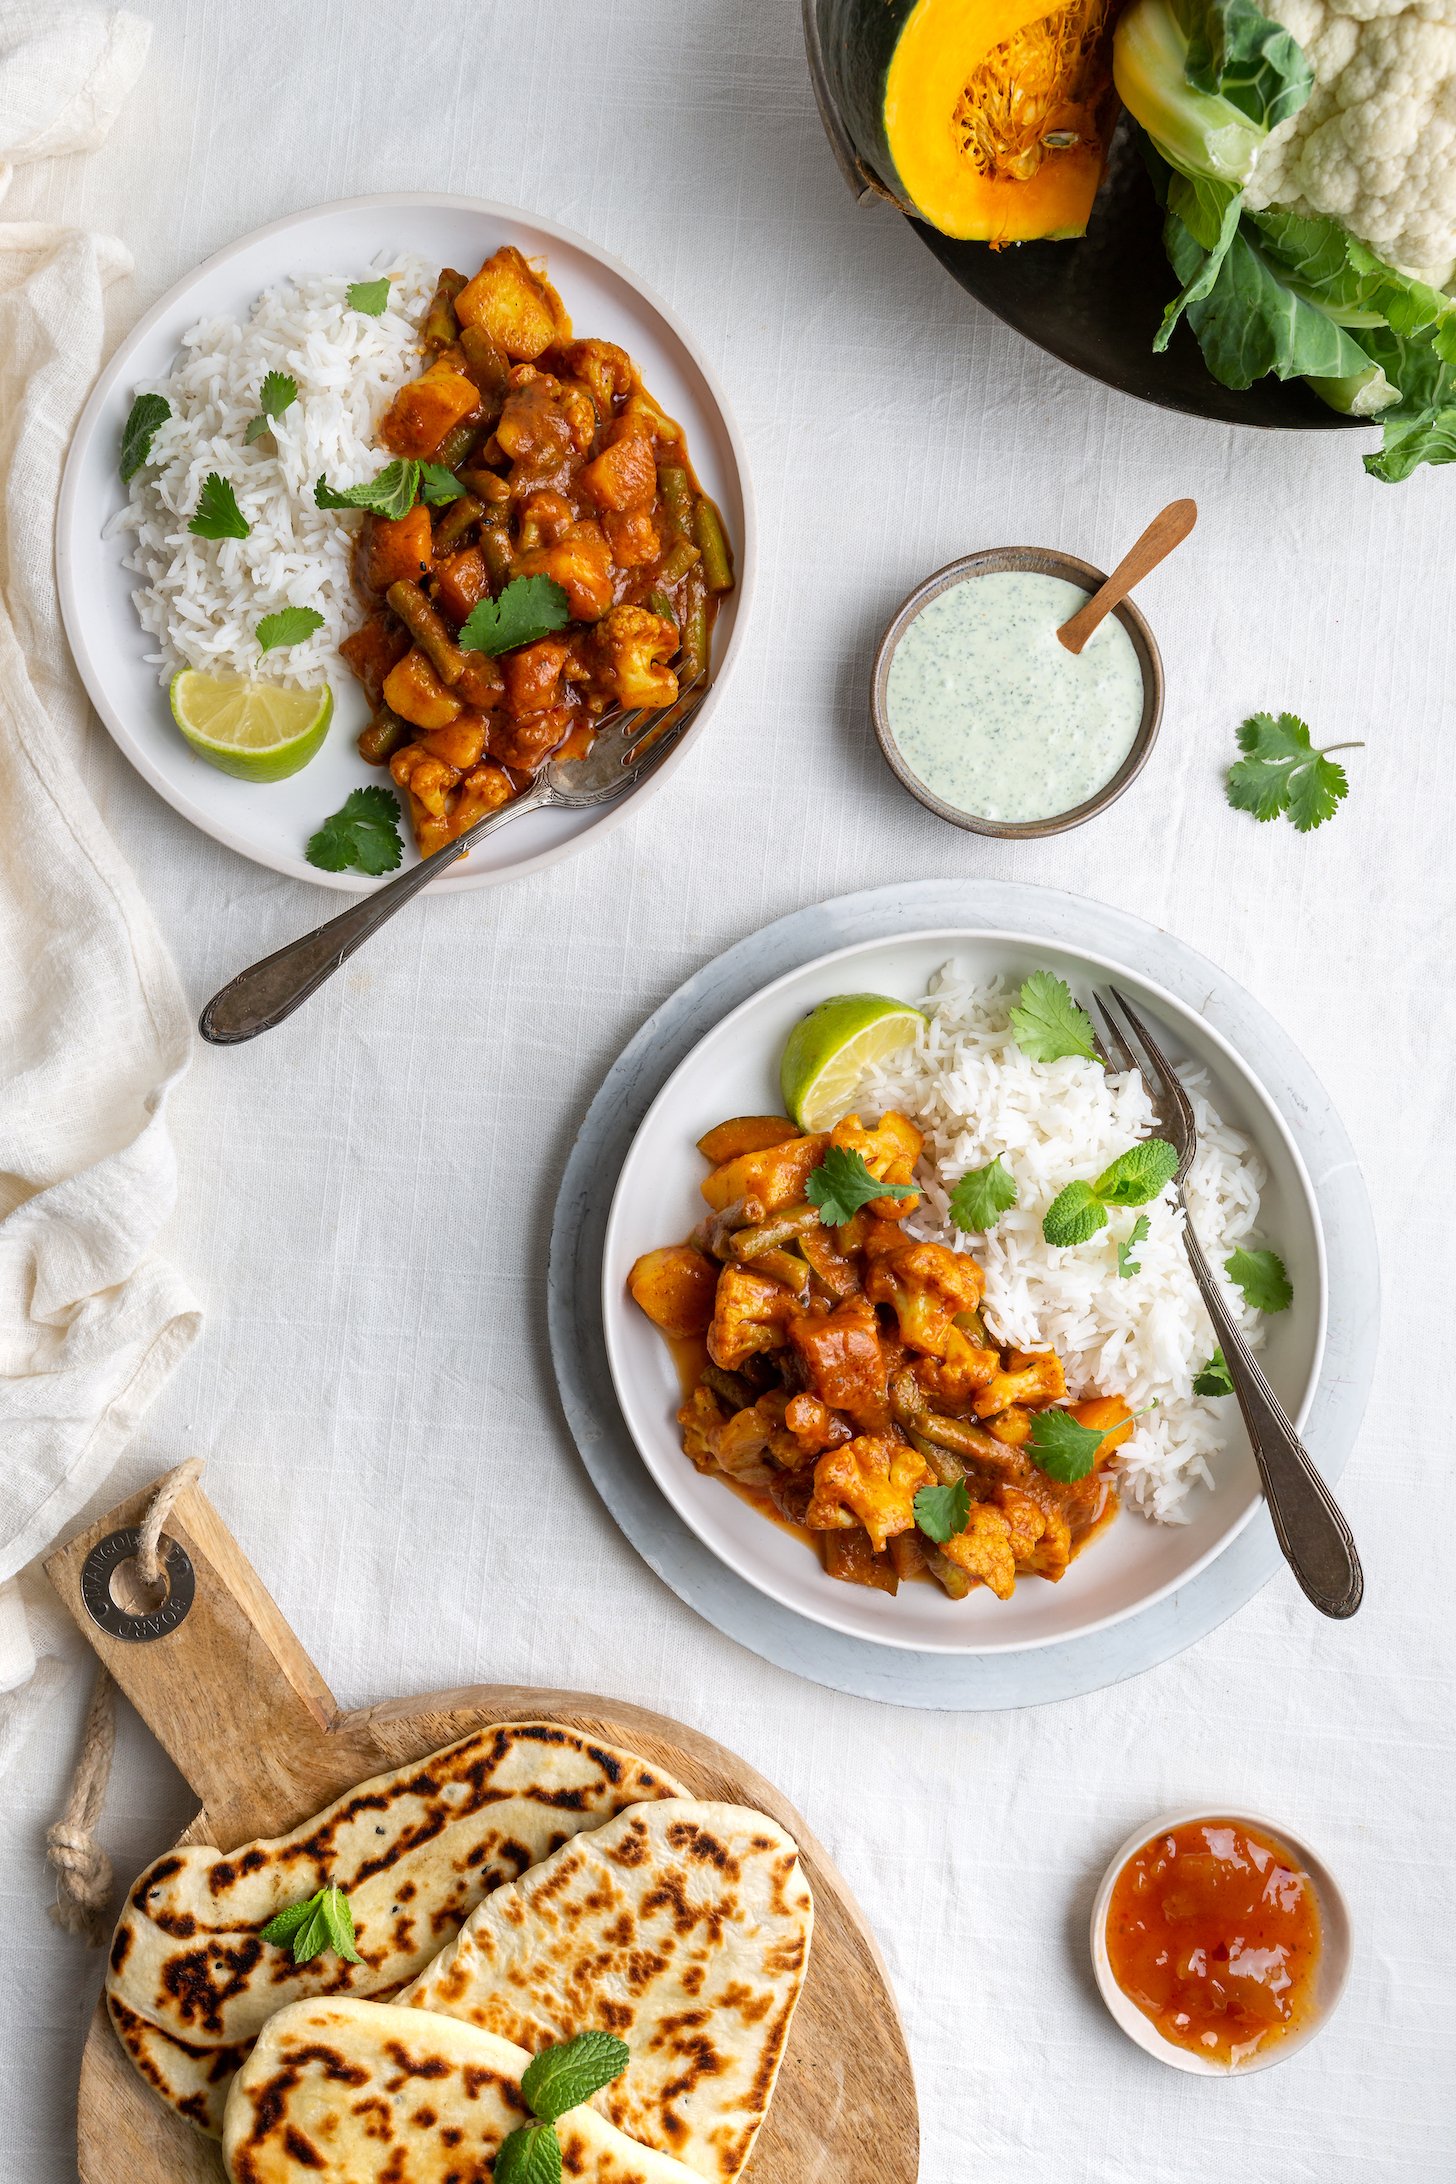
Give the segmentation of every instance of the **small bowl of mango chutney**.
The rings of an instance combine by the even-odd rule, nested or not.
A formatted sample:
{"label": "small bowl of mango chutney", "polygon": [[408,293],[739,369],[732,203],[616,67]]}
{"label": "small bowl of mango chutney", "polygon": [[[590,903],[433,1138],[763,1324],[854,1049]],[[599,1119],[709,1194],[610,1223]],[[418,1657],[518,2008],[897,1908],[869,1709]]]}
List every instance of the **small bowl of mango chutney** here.
{"label": "small bowl of mango chutney", "polygon": [[1152,751],[1161,719],[1164,677],[1158,648],[1145,618],[1128,599],[1113,608],[1078,655],[1065,650],[1056,633],[1105,582],[1103,571],[1051,548],[1003,547],[966,555],[935,572],[904,600],[880,642],[871,677],[871,712],[884,758],[905,788],[936,815],[968,831],[1003,839],[1035,839],[1076,827],[1108,808],[1131,785]]}
{"label": "small bowl of mango chutney", "polygon": [[1166,1814],[1130,1836],[1111,1861],[1094,1902],[1091,1926],[1093,1968],[1102,1998],[1121,2029],[1150,2056],[1177,2069],[1212,2076],[1242,2076],[1291,2058],[1321,2030],[1342,1997],[1351,1963],[1349,1908],[1333,1875],[1308,1846],[1268,1820],[1222,1809]]}

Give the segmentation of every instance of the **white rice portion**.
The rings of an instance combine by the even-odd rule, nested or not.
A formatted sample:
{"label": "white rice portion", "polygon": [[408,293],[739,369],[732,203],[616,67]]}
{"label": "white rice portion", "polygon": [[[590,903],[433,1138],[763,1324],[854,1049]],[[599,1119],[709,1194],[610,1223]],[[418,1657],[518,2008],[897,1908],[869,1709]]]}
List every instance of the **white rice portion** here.
{"label": "white rice portion", "polygon": [[[129,502],[106,528],[135,535],[123,565],[144,580],[132,594],[141,622],[160,648],[147,656],[164,685],[185,665],[224,677],[247,677],[298,686],[315,685],[336,671],[338,643],[360,619],[349,566],[360,515],[320,511],[313,501],[319,475],[340,488],[374,476],[388,458],[373,442],[377,420],[419,356],[419,320],[435,285],[438,269],[420,258],[393,258],[350,273],[283,283],[264,292],[244,323],[228,316],[204,320],[187,331],[171,376],[136,388],[165,396],[173,412],[152,440],[151,459],[131,480]],[[245,539],[206,540],[187,531],[206,476],[214,470],[231,483],[251,534]],[[289,605],[319,611],[324,623],[304,643],[264,653],[254,635],[260,619]],[[270,369],[293,376],[299,395],[265,439],[245,446],[245,429],[260,410],[259,390]],[[350,282],[384,273],[392,277],[389,305],[377,319],[347,306]]]}
{"label": "white rice portion", "polygon": [[[1232,1400],[1195,1397],[1191,1382],[1213,1353],[1214,1335],[1185,1252],[1171,1190],[1147,1207],[1111,1210],[1107,1228],[1081,1247],[1051,1248],[1041,1235],[1044,1210],[1067,1182],[1094,1177],[1131,1143],[1156,1133],[1152,1107],[1139,1073],[1117,1074],[1075,1056],[1044,1065],[1027,1059],[1010,1036],[1009,1013],[1017,994],[1001,980],[975,986],[950,962],[938,973],[923,1003],[931,1019],[916,1048],[868,1076],[858,1104],[866,1115],[896,1107],[912,1117],[927,1139],[916,1180],[925,1196],[907,1225],[916,1233],[974,1253],[986,1272],[986,1320],[1001,1342],[1027,1349],[1052,1347],[1063,1360],[1070,1395],[1120,1394],[1134,1411],[1148,1410],[1119,1456],[1119,1488],[1125,1502],[1160,1522],[1187,1522],[1194,1484],[1215,1485],[1211,1462],[1224,1448]],[[1229,1305],[1253,1348],[1264,1339],[1259,1316],[1224,1278],[1223,1261],[1255,1230],[1266,1173],[1246,1139],[1221,1121],[1209,1103],[1205,1072],[1181,1072],[1195,1111],[1199,1143],[1184,1191],[1197,1234]],[[967,1236],[949,1223],[948,1195],[959,1178],[999,1155],[1016,1180],[1019,1202],[987,1233]],[[1143,1214],[1151,1232],[1134,1254],[1140,1271],[1120,1278],[1116,1253]]]}

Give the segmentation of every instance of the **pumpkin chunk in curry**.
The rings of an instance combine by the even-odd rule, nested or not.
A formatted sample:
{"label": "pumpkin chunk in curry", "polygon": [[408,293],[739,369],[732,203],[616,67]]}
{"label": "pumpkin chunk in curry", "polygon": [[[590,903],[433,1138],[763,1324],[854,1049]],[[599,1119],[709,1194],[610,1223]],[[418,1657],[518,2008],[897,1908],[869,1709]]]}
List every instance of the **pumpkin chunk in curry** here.
{"label": "pumpkin chunk in curry", "polygon": [[[667,707],[706,671],[717,602],[733,585],[732,559],[716,507],[700,490],[682,430],[652,401],[628,352],[608,340],[579,339],[544,270],[507,245],[470,277],[444,270],[421,327],[422,373],[398,391],[381,421],[379,438],[391,456],[450,472],[456,494],[438,506],[422,501],[397,518],[367,515],[356,547],[355,580],[371,611],[340,649],[367,694],[374,715],[358,740],[362,757],[388,770],[407,807],[421,855],[433,853],[519,793],[551,755],[581,756],[608,710]],[[494,655],[458,641],[474,609],[524,577],[547,578],[563,594],[567,618],[559,629]]]}
{"label": "pumpkin chunk in curry", "polygon": [[[999,1345],[980,1312],[985,1276],[972,1256],[905,1231],[917,1196],[874,1198],[841,1225],[828,1226],[806,1194],[809,1179],[831,1146],[859,1154],[875,1182],[910,1187],[923,1138],[909,1117],[890,1111],[869,1127],[850,1114],[827,1133],[802,1135],[784,1117],[744,1116],[719,1125],[698,1142],[712,1166],[701,1187],[710,1210],[688,1241],[645,1253],[629,1273],[629,1293],[675,1348],[687,1389],[678,1417],[687,1458],[814,1542],[830,1577],[895,1593],[901,1580],[929,1575],[955,1601],[981,1586],[1004,1601],[1022,1575],[1058,1580],[1112,1511],[1110,1468],[1134,1421],[1119,1397],[1068,1403],[1062,1366],[1054,1351],[1025,1352]],[[1058,1481],[1038,1466],[1029,1448],[1037,1412],[1064,1407],[1081,1425],[1103,1432],[1092,1469],[1078,1481]],[[964,1482],[970,1505],[965,1526],[939,1542],[917,1524],[917,1492]]]}

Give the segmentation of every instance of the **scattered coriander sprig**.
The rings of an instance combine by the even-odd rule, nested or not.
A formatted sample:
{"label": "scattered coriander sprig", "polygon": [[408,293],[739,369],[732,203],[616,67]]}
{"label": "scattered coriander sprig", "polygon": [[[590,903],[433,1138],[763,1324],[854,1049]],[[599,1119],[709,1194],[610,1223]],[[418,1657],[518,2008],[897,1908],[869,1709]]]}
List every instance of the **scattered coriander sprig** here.
{"label": "scattered coriander sprig", "polygon": [[148,461],[155,432],[172,414],[170,403],[160,394],[147,393],[136,396],[123,429],[120,457],[120,476],[125,483]]}
{"label": "scattered coriander sprig", "polygon": [[364,509],[391,520],[398,520],[408,513],[417,498],[420,481],[420,466],[416,461],[395,459],[388,464],[372,479],[341,489],[332,488],[323,475],[316,482],[314,495],[316,507],[326,510]]}
{"label": "scattered coriander sprig", "polygon": [[372,317],[381,316],[389,302],[390,282],[389,277],[382,277],[369,281],[351,283],[347,289],[346,300],[349,307]]}
{"label": "scattered coriander sprig", "polygon": [[1018,1046],[1032,1061],[1049,1062],[1071,1055],[1100,1061],[1092,1021],[1075,1001],[1067,982],[1047,971],[1032,972],[1021,986],[1018,1005],[1010,1011],[1010,1028]]}
{"label": "scattered coriander sprig", "polygon": [[1301,834],[1310,832],[1331,817],[1349,790],[1345,770],[1329,755],[1332,751],[1364,747],[1360,742],[1347,742],[1316,749],[1307,725],[1291,713],[1281,713],[1277,719],[1265,711],[1246,719],[1237,732],[1238,747],[1245,755],[1227,769],[1226,793],[1229,804],[1265,823],[1285,814]]}
{"label": "scattered coriander sprig", "polygon": [[516,578],[506,584],[497,599],[480,599],[456,637],[459,649],[495,656],[535,641],[566,625],[570,618],[569,598],[561,585],[541,575]]}
{"label": "scattered coriander sprig", "polygon": [[1140,1141],[1117,1158],[1094,1181],[1077,1180],[1067,1185],[1047,1208],[1043,1221],[1044,1241],[1055,1247],[1071,1247],[1088,1241],[1106,1225],[1108,1207],[1135,1207],[1157,1198],[1175,1173],[1178,1163],[1177,1151],[1167,1140],[1151,1138]]}
{"label": "scattered coriander sprig", "polygon": [[1066,1410],[1048,1409],[1034,1414],[1026,1448],[1033,1461],[1050,1477],[1062,1483],[1075,1483],[1088,1475],[1093,1468],[1098,1451],[1109,1430],[1085,1427]]}
{"label": "scattered coriander sprig", "polygon": [[200,537],[217,540],[226,538],[245,539],[250,535],[250,525],[242,515],[231,483],[215,471],[205,477],[199,496],[196,510],[188,525],[189,532]]}
{"label": "scattered coriander sprig", "polygon": [[267,651],[300,643],[324,625],[324,616],[315,609],[289,606],[261,619],[256,628],[256,636],[261,650]]}
{"label": "scattered coriander sprig", "polygon": [[251,445],[272,429],[272,424],[283,416],[297,399],[297,385],[292,376],[271,370],[264,377],[260,389],[260,413],[249,422],[244,434],[245,444]]}
{"label": "scattered coriander sprig", "polygon": [[396,869],[402,861],[403,843],[399,828],[399,806],[393,795],[381,786],[371,785],[353,790],[339,811],[329,817],[308,841],[305,852],[308,861],[324,871],[355,869],[374,877]]}
{"label": "scattered coriander sprig", "polygon": [[862,1154],[845,1148],[832,1146],[827,1149],[822,1162],[809,1176],[805,1190],[807,1200],[818,1208],[822,1222],[830,1226],[839,1226],[849,1221],[863,1205],[880,1198],[902,1199],[916,1195],[912,1186],[888,1184],[872,1175]]}
{"label": "scattered coriander sprig", "polygon": [[1218,1347],[1204,1366],[1193,1379],[1193,1392],[1201,1396],[1220,1398],[1234,1393],[1233,1383],[1222,1348]]}
{"label": "scattered coriander sprig", "polygon": [[1117,1269],[1119,1278],[1127,1279],[1141,1272],[1141,1263],[1133,1255],[1150,1234],[1150,1220],[1145,1214],[1137,1219],[1127,1238],[1117,1244]]}
{"label": "scattered coriander sprig", "polygon": [[1017,1183],[998,1154],[989,1164],[962,1176],[949,1195],[948,1208],[951,1222],[957,1229],[968,1232],[984,1231],[994,1227],[1001,1214],[1017,1204]]}
{"label": "scattered coriander sprig", "polygon": [[913,1498],[913,1511],[917,1527],[938,1546],[964,1531],[969,1520],[971,1503],[967,1482],[962,1479],[948,1485],[931,1485],[920,1488]]}
{"label": "scattered coriander sprig", "polygon": [[1225,1271],[1230,1279],[1241,1291],[1246,1302],[1255,1309],[1273,1315],[1286,1310],[1293,1301],[1293,1290],[1284,1263],[1277,1253],[1266,1249],[1249,1251],[1240,1246],[1225,1261]]}
{"label": "scattered coriander sprig", "polygon": [[613,2035],[588,2030],[568,2042],[543,2049],[533,2057],[521,2076],[521,2093],[536,2120],[510,2133],[497,2150],[493,2167],[494,2184],[559,2184],[562,2174],[562,2154],[555,2126],[560,2117],[621,2076],[631,2058],[627,2044]]}
{"label": "scattered coriander sprig", "polygon": [[281,1947],[291,1946],[295,1963],[302,1965],[330,1948],[349,1963],[362,1961],[355,1947],[355,1931],[351,1908],[344,1892],[336,1886],[327,1886],[312,1896],[280,1911],[261,1929],[261,1939]]}

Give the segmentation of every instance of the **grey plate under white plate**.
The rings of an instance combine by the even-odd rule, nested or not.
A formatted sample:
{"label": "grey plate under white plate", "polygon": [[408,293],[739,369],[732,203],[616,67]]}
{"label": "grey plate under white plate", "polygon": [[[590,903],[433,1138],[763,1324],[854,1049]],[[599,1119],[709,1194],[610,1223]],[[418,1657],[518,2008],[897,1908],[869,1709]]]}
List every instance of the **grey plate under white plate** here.
{"label": "grey plate under white plate", "polygon": [[607,1075],[584,1121],[567,1164],[553,1224],[548,1295],[550,1338],[563,1407],[591,1479],[626,1536],[655,1572],[713,1626],[770,1661],[827,1686],[890,1703],[951,1710],[997,1709],[1074,1696],[1143,1672],[1205,1635],[1252,1598],[1279,1566],[1279,1551],[1263,1509],[1216,1559],[1172,1594],[1133,1616],[1068,1641],[1021,1651],[960,1655],[890,1648],[816,1624],[773,1601],[728,1568],[673,1511],[656,1486],[618,1410],[605,1352],[600,1287],[602,1252],[613,1184],[646,1111],[679,1061],[722,1017],[779,976],[838,948],[933,928],[1015,930],[1110,958],[1166,988],[1228,1039],[1278,1107],[1308,1168],[1325,1240],[1328,1284],[1325,1352],[1304,1435],[1327,1478],[1337,1480],[1355,1443],[1373,1374],[1378,1336],[1379,1278],[1372,1216],[1353,1150],[1322,1086],[1285,1033],[1230,977],[1175,937],[1108,905],[1029,885],[988,881],[924,881],[854,894],[795,913],[748,937],[690,978],[643,1026]]}

